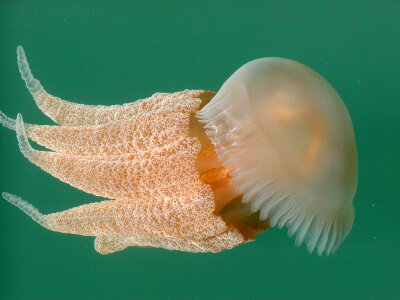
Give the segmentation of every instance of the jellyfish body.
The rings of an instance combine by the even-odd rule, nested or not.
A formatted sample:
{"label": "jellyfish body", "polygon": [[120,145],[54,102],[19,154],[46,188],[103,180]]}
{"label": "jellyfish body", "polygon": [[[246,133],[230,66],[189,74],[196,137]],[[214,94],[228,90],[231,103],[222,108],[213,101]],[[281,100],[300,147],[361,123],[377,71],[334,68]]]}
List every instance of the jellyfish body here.
{"label": "jellyfish body", "polygon": [[268,218],[270,226],[288,227],[290,236],[295,234],[298,246],[305,240],[310,252],[317,248],[319,254],[336,250],[351,228],[354,217],[353,201],[357,183],[357,158],[354,134],[351,120],[345,105],[336,91],[322,76],[304,65],[291,60],[280,58],[263,58],[247,63],[239,69],[226,81],[212,101],[196,114],[208,129],[207,133],[210,138],[223,165],[232,169],[232,182],[237,185],[237,194],[243,194],[243,202],[250,203],[252,211],[260,211],[261,220]]}
{"label": "jellyfish body", "polygon": [[[289,60],[273,58],[256,60],[245,65],[231,76],[216,95],[212,92],[188,90],[172,94],[158,93],[148,98],[123,105],[97,106],[75,104],[50,95],[32,75],[22,47],[17,47],[18,61],[21,74],[38,107],[59,126],[24,124],[20,115],[14,120],[1,113],[0,120],[5,127],[15,130],[21,151],[26,158],[47,172],[78,189],[113,200],[102,201],[76,207],[66,211],[45,215],[17,196],[5,193],[3,197],[23,210],[42,226],[55,231],[84,235],[95,236],[95,249],[103,254],[119,251],[130,246],[148,246],[194,252],[218,252],[254,240],[257,234],[268,229],[270,224],[288,225],[290,233],[297,235],[297,245],[307,239],[310,251],[317,247],[320,255],[324,250],[328,254],[336,249],[350,229],[354,215],[352,204],[356,182],[356,153],[351,122],[346,109],[339,96],[325,80],[309,68]],[[53,151],[37,151],[30,146],[29,139]]]}

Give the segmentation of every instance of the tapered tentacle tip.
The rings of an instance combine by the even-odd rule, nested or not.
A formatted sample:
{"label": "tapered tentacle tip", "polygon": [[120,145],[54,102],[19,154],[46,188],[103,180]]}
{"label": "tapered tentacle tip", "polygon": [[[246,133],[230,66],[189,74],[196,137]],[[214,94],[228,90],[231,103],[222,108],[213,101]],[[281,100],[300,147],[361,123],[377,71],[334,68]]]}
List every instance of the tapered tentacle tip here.
{"label": "tapered tentacle tip", "polygon": [[17,48],[17,53],[18,57],[23,56],[21,55],[25,55],[23,47],[20,45],[18,45]]}
{"label": "tapered tentacle tip", "polygon": [[29,65],[28,65],[26,57],[25,52],[22,46],[18,45],[20,46],[17,46],[17,58],[18,64],[20,68],[20,72],[22,72],[21,69],[21,67],[27,67],[30,72]]}
{"label": "tapered tentacle tip", "polygon": [[17,121],[13,119],[4,114],[1,110],[0,112],[0,122],[3,126],[12,130],[15,130],[16,122]]}
{"label": "tapered tentacle tip", "polygon": [[15,195],[11,194],[7,192],[2,192],[2,195],[3,199],[10,203],[14,205],[17,205],[15,204],[19,201],[17,201],[19,197]]}
{"label": "tapered tentacle tip", "polygon": [[39,81],[33,77],[28,63],[26,57],[24,50],[22,46],[18,46],[17,49],[17,58],[19,70],[22,78],[25,82],[27,87],[31,94],[35,94],[37,92],[42,89],[42,87]]}
{"label": "tapered tentacle tip", "polygon": [[11,196],[13,195],[11,194],[6,192],[2,192],[2,196],[6,201],[11,202],[10,198],[11,199],[10,195]]}
{"label": "tapered tentacle tip", "polygon": [[4,199],[20,209],[29,216],[36,222],[45,227],[47,227],[47,224],[45,216],[38,211],[35,207],[20,197],[3,191],[2,196]]}
{"label": "tapered tentacle tip", "polygon": [[19,113],[18,113],[15,126],[16,133],[19,146],[21,152],[24,156],[30,160],[33,158],[34,152],[35,151],[31,146],[27,137],[26,134],[22,117],[23,116]]}
{"label": "tapered tentacle tip", "polygon": [[11,194],[7,192],[2,192],[2,195],[3,199],[12,204],[16,206],[19,206],[16,204],[21,203],[21,201],[24,201],[21,198],[15,195]]}

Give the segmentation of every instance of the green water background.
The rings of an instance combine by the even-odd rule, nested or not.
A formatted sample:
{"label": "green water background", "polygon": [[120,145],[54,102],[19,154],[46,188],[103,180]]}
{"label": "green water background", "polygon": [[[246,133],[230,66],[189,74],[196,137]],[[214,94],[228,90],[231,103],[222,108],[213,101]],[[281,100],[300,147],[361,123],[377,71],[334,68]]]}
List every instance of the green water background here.
{"label": "green water background", "polygon": [[[98,255],[93,248],[93,238],[61,234],[43,229],[6,201],[0,202],[0,299],[336,299],[400,299],[400,215],[399,178],[400,80],[400,1],[91,1],[19,1],[5,0],[0,2],[0,109],[13,117],[20,111],[27,123],[52,124],[36,107],[18,73],[15,52],[17,45],[23,44],[34,74],[49,92],[62,98],[86,104],[118,104],[149,96],[156,92],[173,92],[189,88],[217,90],[227,77],[241,65],[255,58],[277,56],[295,59],[317,70],[338,90],[347,106],[354,124],[359,157],[359,182],[354,204],[356,213],[353,229],[337,253],[331,257],[309,255],[304,246],[296,249],[293,239],[288,239],[285,230],[273,229],[259,236],[256,242],[217,254],[194,254],[158,249],[133,248],[108,256]],[[58,211],[100,199],[77,190],[50,176],[31,164],[20,154],[14,134],[5,128],[0,128],[0,190],[20,195],[46,213]]]}

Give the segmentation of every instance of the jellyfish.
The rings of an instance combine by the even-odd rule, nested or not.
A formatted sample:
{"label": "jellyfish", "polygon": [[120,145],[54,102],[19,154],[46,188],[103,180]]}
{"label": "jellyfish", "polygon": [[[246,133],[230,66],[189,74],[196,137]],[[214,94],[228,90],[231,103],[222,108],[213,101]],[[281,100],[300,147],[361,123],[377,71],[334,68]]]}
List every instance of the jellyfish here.
{"label": "jellyfish", "polygon": [[[50,95],[32,74],[23,49],[20,45],[17,50],[19,71],[39,109],[58,125],[37,125],[25,123],[20,113],[15,120],[0,112],[0,121],[6,127],[15,131],[21,153],[31,162],[62,181],[86,192],[107,199],[45,215],[20,197],[9,193],[3,193],[3,198],[18,207],[39,224],[52,231],[95,237],[95,250],[102,254],[114,253],[132,246],[160,248],[192,252],[219,252],[255,240],[257,235],[273,227],[288,227],[288,236],[295,236],[295,245],[306,244],[310,254],[315,250],[320,255],[334,253],[350,231],[354,217],[353,201],[357,184],[357,154],[352,123],[345,105],[336,91],[321,75],[304,65],[289,59],[272,57],[257,59],[246,63],[230,76],[217,93],[204,90],[189,90],[173,93],[157,93],[147,98],[124,104],[110,106],[77,104]],[[50,151],[34,150],[29,140],[45,147]]]}

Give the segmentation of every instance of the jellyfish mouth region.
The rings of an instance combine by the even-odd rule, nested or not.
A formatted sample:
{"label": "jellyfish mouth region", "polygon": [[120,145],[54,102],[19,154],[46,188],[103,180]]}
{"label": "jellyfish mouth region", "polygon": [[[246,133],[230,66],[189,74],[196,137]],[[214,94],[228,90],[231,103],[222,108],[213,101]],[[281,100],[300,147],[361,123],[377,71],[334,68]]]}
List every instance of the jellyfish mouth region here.
{"label": "jellyfish mouth region", "polygon": [[232,226],[241,232],[242,235],[248,240],[255,240],[257,234],[269,229],[269,224],[268,220],[260,221],[259,212],[252,212],[248,203],[242,203],[243,194],[238,194],[235,192],[236,186],[231,183],[232,176],[229,176],[233,169],[224,167],[218,158],[214,147],[204,130],[203,126],[193,114],[190,118],[190,136],[198,138],[201,144],[201,148],[195,166],[201,180],[210,186],[214,195],[215,209],[214,214],[221,217],[228,226]]}

